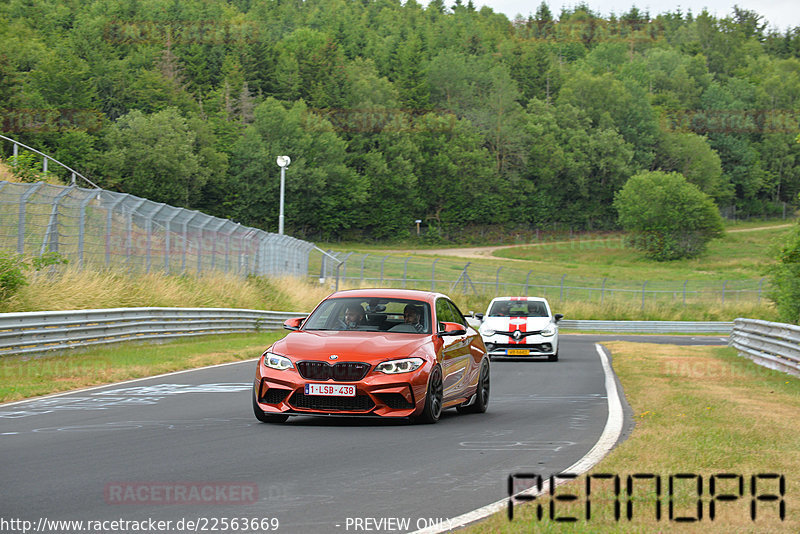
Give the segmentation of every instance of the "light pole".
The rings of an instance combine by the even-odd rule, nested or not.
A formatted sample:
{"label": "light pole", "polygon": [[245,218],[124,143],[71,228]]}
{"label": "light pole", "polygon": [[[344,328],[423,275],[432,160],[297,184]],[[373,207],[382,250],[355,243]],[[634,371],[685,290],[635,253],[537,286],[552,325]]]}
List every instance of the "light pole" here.
{"label": "light pole", "polygon": [[279,156],[276,161],[278,166],[281,168],[280,196],[279,213],[279,224],[278,235],[284,235],[284,203],[285,181],[285,171],[291,162],[290,156]]}

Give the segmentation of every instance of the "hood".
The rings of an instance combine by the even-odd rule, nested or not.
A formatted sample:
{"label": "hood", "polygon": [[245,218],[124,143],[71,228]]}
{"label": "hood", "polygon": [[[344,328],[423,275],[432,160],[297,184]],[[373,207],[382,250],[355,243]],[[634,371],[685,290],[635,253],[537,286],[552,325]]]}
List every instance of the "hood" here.
{"label": "hood", "polygon": [[283,339],[276,342],[271,350],[278,354],[288,356],[294,359],[330,361],[329,357],[334,354],[339,356],[338,362],[356,361],[363,362],[372,362],[412,356],[421,356],[425,346],[432,346],[431,335],[422,335],[391,333],[363,332],[297,331],[289,334]]}
{"label": "hood", "polygon": [[551,317],[485,317],[481,327],[483,329],[489,328],[496,331],[513,331],[519,329],[526,332],[543,330],[552,323]]}

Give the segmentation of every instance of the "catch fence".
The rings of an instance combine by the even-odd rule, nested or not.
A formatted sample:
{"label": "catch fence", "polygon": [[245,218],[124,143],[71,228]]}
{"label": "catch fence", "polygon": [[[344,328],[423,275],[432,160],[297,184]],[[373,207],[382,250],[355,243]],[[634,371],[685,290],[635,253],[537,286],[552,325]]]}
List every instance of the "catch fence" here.
{"label": "catch fence", "polygon": [[38,255],[55,251],[80,267],[120,268],[140,272],[162,271],[172,273],[219,271],[241,275],[294,276],[308,276],[309,254],[315,248],[313,244],[287,236],[270,233],[195,211],[154,202],[131,195],[99,189],[54,185],[41,182],[31,184],[0,181],[0,249],[28,255]]}
{"label": "catch fence", "polygon": [[554,301],[575,301],[599,303],[623,302],[643,307],[655,303],[670,303],[684,305],[697,303],[712,304],[750,303],[759,305],[766,296],[766,279],[746,280],[693,280],[671,281],[643,280],[639,281],[585,277],[570,273],[556,273],[525,269],[510,265],[494,266],[483,263],[475,263],[453,258],[430,258],[419,256],[337,252],[327,251],[342,263],[338,266],[331,260],[322,259],[321,265],[312,265],[312,270],[318,270],[320,279],[337,278],[342,285],[353,287],[395,287],[487,296],[513,295],[542,296]]}

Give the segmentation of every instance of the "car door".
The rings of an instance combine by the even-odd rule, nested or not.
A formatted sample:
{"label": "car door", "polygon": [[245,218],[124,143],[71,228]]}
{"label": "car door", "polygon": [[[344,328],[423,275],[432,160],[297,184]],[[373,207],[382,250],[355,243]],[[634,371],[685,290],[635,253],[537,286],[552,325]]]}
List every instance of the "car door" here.
{"label": "car door", "polygon": [[[443,374],[444,402],[464,396],[464,392],[467,386],[466,382],[471,359],[470,338],[468,334],[442,336],[443,345],[441,362]],[[436,311],[439,331],[443,331],[440,324],[445,321],[457,323],[463,325],[466,330],[472,330],[467,324],[463,316],[455,305],[449,299],[441,298],[436,301]]]}

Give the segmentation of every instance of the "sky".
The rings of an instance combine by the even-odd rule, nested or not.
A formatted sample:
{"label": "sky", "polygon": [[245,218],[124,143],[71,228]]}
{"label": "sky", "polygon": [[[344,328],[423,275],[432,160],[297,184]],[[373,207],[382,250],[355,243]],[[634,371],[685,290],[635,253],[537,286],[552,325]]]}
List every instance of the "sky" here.
{"label": "sky", "polygon": [[[593,0],[585,1],[592,10],[606,16],[612,13],[620,15],[628,11],[633,4],[641,11],[648,11],[652,17],[660,13],[679,10],[684,13],[690,10],[697,16],[705,7],[713,15],[719,18],[725,17],[732,13],[734,5],[756,12],[764,17],[769,26],[784,31],[788,28],[800,26],[800,0],[771,0],[767,2],[755,0]],[[490,7],[496,12],[502,12],[512,19],[519,13],[525,17],[534,13],[542,0],[472,0],[476,7],[483,5]],[[582,2],[578,1],[545,0],[556,17],[563,6],[572,7]]]}

